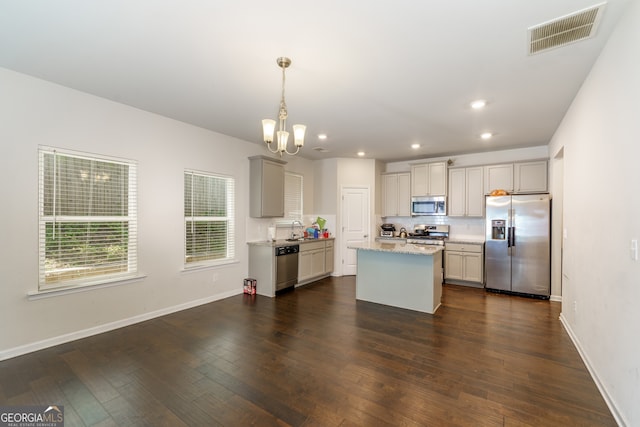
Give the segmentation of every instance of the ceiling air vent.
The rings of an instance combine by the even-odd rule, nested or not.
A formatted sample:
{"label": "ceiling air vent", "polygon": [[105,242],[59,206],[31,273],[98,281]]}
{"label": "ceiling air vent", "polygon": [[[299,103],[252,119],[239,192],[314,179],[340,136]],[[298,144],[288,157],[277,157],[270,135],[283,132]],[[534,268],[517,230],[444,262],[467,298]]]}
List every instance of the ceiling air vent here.
{"label": "ceiling air vent", "polygon": [[606,1],[599,4],[548,22],[528,28],[529,38],[529,54],[532,55],[550,49],[559,47],[592,37],[595,33],[603,11]]}

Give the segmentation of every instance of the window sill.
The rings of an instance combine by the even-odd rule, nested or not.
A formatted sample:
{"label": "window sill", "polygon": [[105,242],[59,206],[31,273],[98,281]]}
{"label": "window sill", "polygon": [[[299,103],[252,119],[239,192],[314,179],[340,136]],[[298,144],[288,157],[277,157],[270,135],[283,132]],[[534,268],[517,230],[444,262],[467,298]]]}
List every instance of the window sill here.
{"label": "window sill", "polygon": [[53,297],[89,291],[111,287],[124,285],[140,281],[146,278],[146,275],[137,275],[131,277],[121,278],[106,282],[100,282],[92,284],[80,285],[69,287],[51,288],[53,289],[31,291],[27,293],[27,300],[36,300]]}
{"label": "window sill", "polygon": [[188,273],[192,272],[218,268],[223,267],[234,264],[238,264],[240,262],[236,259],[228,260],[219,262],[211,263],[203,263],[191,265],[185,265],[181,271],[183,273]]}

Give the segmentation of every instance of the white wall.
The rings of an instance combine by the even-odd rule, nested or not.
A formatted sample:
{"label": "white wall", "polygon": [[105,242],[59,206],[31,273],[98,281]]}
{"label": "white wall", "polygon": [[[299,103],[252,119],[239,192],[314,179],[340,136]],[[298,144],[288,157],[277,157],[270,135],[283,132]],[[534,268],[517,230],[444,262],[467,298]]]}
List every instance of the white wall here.
{"label": "white wall", "polygon": [[314,199],[314,205],[318,211],[329,213],[336,215],[338,211],[336,193],[338,186],[337,182],[338,170],[338,159],[332,158],[333,159],[319,160],[315,162],[315,176]]}
{"label": "white wall", "polygon": [[568,233],[564,243],[564,268],[562,320],[599,384],[621,425],[640,426],[640,312],[640,262],[630,259],[630,239],[640,239],[640,199],[637,184],[640,156],[640,55],[640,2],[632,2],[583,85],[550,144],[551,157],[563,149],[564,199],[563,225]]}
{"label": "white wall", "polygon": [[[246,224],[249,198],[249,156],[265,153],[263,147],[179,122],[0,68],[0,139],[2,146],[0,165],[2,216],[0,223],[0,257],[2,264],[0,272],[0,359],[138,320],[239,293],[247,271]],[[130,284],[29,301],[26,294],[38,288],[38,144],[86,152],[138,160],[139,228],[139,270],[147,278]],[[237,186],[237,263],[217,268],[183,273],[183,173],[186,168],[225,174],[235,177]],[[310,176],[305,175],[305,185],[313,186],[312,162],[299,159],[287,165],[298,171],[311,169]]]}

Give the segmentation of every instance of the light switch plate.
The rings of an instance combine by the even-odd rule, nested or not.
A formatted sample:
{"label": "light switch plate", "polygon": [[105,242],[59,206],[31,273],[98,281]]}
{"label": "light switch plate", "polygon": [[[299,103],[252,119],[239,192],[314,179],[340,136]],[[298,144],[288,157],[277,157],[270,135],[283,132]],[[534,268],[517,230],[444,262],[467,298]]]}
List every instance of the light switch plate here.
{"label": "light switch plate", "polygon": [[631,240],[630,251],[630,255],[632,260],[634,261],[638,261],[638,241],[637,239],[633,239]]}

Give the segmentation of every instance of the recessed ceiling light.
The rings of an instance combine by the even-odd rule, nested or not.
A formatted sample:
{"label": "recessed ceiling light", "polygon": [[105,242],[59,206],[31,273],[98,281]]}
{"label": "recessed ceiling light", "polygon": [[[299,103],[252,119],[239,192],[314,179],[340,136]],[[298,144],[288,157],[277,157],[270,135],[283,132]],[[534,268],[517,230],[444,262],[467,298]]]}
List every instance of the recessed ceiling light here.
{"label": "recessed ceiling light", "polygon": [[360,151],[356,154],[361,157],[364,156],[365,156],[365,152],[361,151]]}
{"label": "recessed ceiling light", "polygon": [[319,134],[318,137],[319,140],[325,140],[327,139],[327,135],[325,134]]}
{"label": "recessed ceiling light", "polygon": [[411,145],[412,150],[413,149],[417,149],[420,148],[421,145],[417,143],[415,143]]}
{"label": "recessed ceiling light", "polygon": [[476,100],[472,102],[471,103],[470,105],[472,109],[474,109],[478,110],[484,108],[486,105],[486,101],[484,100]]}
{"label": "recessed ceiling light", "polygon": [[490,132],[485,132],[480,135],[481,139],[486,140],[492,138],[493,134]]}

